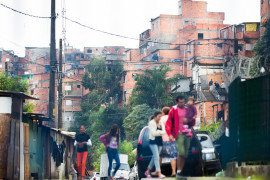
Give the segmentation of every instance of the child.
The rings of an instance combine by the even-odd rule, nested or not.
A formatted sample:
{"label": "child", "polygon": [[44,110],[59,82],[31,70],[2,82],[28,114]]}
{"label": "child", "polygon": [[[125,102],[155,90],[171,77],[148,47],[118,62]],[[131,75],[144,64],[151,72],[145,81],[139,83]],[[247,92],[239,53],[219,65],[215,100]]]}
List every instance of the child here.
{"label": "child", "polygon": [[[110,180],[114,180],[114,177],[116,173],[120,167],[120,161],[118,153],[119,142],[120,138],[120,132],[119,127],[115,124],[113,125],[112,125],[111,129],[107,134],[100,136],[100,139],[104,145],[105,145],[108,156],[109,161],[108,174],[108,179]],[[116,161],[116,166],[113,173],[111,174],[113,159]]]}
{"label": "child", "polygon": [[183,131],[186,135],[191,137],[193,136],[190,128],[194,126],[195,125],[195,121],[197,114],[197,110],[195,106],[194,105],[195,101],[193,97],[189,97],[188,100],[186,115],[186,117],[188,121],[188,123],[184,125],[184,131]]}

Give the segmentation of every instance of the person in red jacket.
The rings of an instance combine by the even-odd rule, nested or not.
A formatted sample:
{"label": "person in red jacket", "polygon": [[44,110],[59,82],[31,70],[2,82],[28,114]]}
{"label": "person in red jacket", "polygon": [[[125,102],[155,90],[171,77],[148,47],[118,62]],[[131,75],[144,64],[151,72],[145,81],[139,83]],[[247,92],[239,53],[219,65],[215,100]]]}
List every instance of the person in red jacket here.
{"label": "person in red jacket", "polygon": [[165,128],[171,142],[176,141],[178,154],[177,161],[177,178],[181,177],[181,172],[183,168],[185,163],[185,159],[187,158],[190,144],[190,138],[186,136],[182,133],[184,124],[189,122],[188,121],[186,117],[186,112],[187,110],[185,106],[185,98],[182,96],[177,96],[176,101],[177,105],[173,106],[170,111],[168,117]]}

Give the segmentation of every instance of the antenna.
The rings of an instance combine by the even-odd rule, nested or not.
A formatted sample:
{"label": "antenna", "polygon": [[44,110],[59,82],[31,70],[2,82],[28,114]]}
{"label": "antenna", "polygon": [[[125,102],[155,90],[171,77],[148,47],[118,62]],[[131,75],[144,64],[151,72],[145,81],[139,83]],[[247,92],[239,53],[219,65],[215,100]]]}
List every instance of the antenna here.
{"label": "antenna", "polygon": [[66,4],[65,0],[63,0],[61,1],[62,15],[62,39],[64,47],[65,50],[66,48],[66,42],[67,44],[66,37]]}

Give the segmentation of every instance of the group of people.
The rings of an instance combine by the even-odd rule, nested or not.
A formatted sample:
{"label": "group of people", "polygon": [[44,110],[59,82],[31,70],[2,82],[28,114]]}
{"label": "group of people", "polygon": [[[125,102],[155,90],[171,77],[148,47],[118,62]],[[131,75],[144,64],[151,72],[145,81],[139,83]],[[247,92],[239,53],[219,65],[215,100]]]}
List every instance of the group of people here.
{"label": "group of people", "polygon": [[[171,162],[172,172],[172,177],[181,177],[186,158],[188,157],[188,153],[190,145],[190,139],[192,136],[191,130],[190,128],[194,126],[197,113],[196,107],[194,105],[194,98],[192,97],[188,98],[187,106],[185,106],[185,98],[182,96],[178,96],[176,99],[176,105],[170,108],[168,107],[164,107],[161,112],[155,112],[152,119],[149,123],[149,127],[150,133],[149,138],[150,140],[149,145],[153,155],[151,160],[145,173],[147,178],[151,178],[152,176],[156,176],[159,178],[163,178],[166,176],[161,173],[161,168],[162,158],[170,158]],[[155,166],[155,172],[151,173],[153,166]]]}
{"label": "group of people", "polygon": [[[120,138],[120,130],[118,126],[113,124],[109,132],[101,136],[100,135],[100,139],[105,146],[106,147],[106,151],[108,155],[109,164],[108,171],[108,176],[112,179],[120,167],[120,161],[118,153],[118,150]],[[88,152],[88,147],[86,146],[91,146],[92,144],[89,135],[85,133],[85,129],[86,130],[84,126],[80,126],[79,132],[81,133],[77,134],[76,133],[74,145],[77,149],[77,169],[79,180],[84,180],[85,176],[85,171],[86,163]],[[114,171],[111,176],[112,164],[113,160],[115,160],[116,164]]]}
{"label": "group of people", "polygon": [[[162,178],[166,177],[161,172],[161,168],[162,158],[171,158],[172,176],[180,176],[185,163],[185,159],[187,158],[190,144],[190,139],[192,135],[190,128],[194,126],[197,113],[196,107],[194,105],[194,98],[192,97],[188,98],[188,102],[186,106],[185,99],[182,95],[176,98],[176,105],[170,108],[165,106],[162,110],[162,112],[158,111],[151,117],[148,125],[149,127],[149,146],[152,152],[152,158],[145,173],[148,178],[155,177]],[[120,131],[118,125],[113,125],[107,134],[100,136],[100,139],[105,146],[109,161],[108,174],[109,180],[114,180],[114,177],[120,166],[120,161],[118,153],[118,150],[120,138]],[[74,144],[77,148],[77,166],[79,177],[79,179],[84,179],[85,175],[85,166],[88,152],[87,147],[92,145],[90,138],[85,132],[85,126],[80,126],[80,133],[76,135]],[[111,173],[113,159],[116,163],[113,173]],[[155,172],[151,173],[151,169],[155,166]]]}
{"label": "group of people", "polygon": [[225,83],[224,82],[223,80],[221,85],[216,81],[214,84],[212,78],[209,82],[209,85],[210,89],[214,88],[218,90],[219,89],[225,89],[226,87]]}

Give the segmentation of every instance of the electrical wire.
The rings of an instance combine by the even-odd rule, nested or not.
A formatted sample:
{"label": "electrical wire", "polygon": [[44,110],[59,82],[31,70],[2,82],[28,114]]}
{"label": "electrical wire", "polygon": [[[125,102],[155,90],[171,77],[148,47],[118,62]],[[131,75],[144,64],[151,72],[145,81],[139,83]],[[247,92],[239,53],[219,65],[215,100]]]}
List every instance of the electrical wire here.
{"label": "electrical wire", "polygon": [[40,16],[30,14],[17,10],[6,5],[2,3],[0,3],[1,6],[13,11],[20,14],[31,17],[36,18],[47,19],[56,18],[57,16],[52,17]]}
{"label": "electrical wire", "polygon": [[[63,18],[73,23],[81,26],[88,29],[102,33],[118,37],[132,40],[141,41],[142,41],[141,39],[130,37],[122,35],[109,32],[103,30],[97,29],[81,23],[77,21],[71,19],[67,17],[64,17],[60,15]],[[170,45],[182,46],[199,45],[209,45],[211,44],[216,45],[221,43],[217,43],[199,44],[192,44],[188,43],[184,44],[173,43],[159,42],[155,42],[151,40],[146,40],[146,42],[157,44]],[[28,16],[36,18],[48,18],[48,19],[52,18],[56,18],[58,16],[52,17],[48,17],[33,15],[26,13],[23,12],[12,8],[1,3],[0,4],[0,5],[15,12]],[[223,42],[222,44],[224,44]]]}

